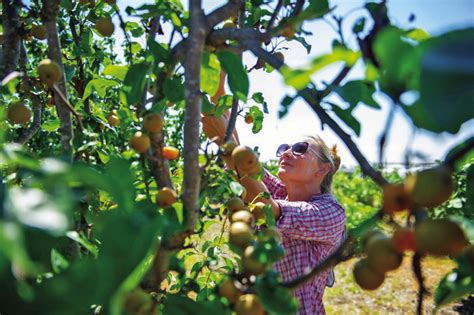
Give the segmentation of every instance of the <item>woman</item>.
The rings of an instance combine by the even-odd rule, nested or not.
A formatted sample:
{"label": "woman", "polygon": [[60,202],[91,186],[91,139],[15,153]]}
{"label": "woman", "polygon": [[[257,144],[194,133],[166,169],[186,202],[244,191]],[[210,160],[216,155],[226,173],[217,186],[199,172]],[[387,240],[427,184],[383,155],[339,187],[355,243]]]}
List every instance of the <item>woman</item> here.
{"label": "woman", "polygon": [[[300,276],[323,260],[338,247],[344,237],[346,215],[343,208],[331,193],[331,185],[333,176],[339,166],[340,160],[335,149],[330,150],[320,137],[309,137],[292,145],[283,144],[278,147],[276,154],[279,159],[278,178],[265,171],[263,183],[247,176],[241,179],[241,183],[247,190],[246,202],[252,200],[258,193],[266,191],[270,193],[271,198],[258,200],[272,205],[276,226],[282,234],[282,245],[286,251],[283,259],[277,262],[274,266],[285,281],[292,280]],[[325,314],[322,300],[324,291],[326,285],[331,286],[334,280],[332,270],[320,273],[304,285],[296,289],[294,293],[299,302],[299,314]],[[203,116],[203,128],[206,135],[221,144],[229,116],[227,113],[219,118],[208,116]],[[235,131],[232,139],[238,143],[238,136]]]}

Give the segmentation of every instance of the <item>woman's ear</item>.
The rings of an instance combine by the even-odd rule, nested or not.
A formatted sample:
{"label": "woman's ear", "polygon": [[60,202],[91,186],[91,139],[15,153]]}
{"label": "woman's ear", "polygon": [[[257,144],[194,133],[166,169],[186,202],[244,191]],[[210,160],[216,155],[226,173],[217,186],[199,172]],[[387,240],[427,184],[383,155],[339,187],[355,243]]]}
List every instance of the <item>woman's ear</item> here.
{"label": "woman's ear", "polygon": [[330,170],[330,164],[328,163],[322,163],[319,168],[318,171],[318,175],[324,176],[328,174]]}

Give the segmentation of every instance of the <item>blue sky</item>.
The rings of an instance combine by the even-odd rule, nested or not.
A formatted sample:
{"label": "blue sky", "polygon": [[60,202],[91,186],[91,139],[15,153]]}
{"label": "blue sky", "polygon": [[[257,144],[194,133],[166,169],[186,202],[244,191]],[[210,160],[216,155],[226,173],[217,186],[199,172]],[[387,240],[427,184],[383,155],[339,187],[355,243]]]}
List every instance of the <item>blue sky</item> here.
{"label": "blue sky", "polygon": [[[242,143],[251,147],[258,146],[263,161],[272,158],[277,147],[282,142],[293,142],[307,135],[319,134],[330,145],[335,143],[339,146],[343,166],[355,166],[356,162],[342,141],[327,127],[322,131],[319,119],[301,99],[295,101],[288,115],[282,119],[278,119],[278,110],[282,99],[286,94],[294,95],[293,89],[285,86],[281,77],[277,72],[269,73],[260,70],[249,73],[251,92],[261,91],[269,105],[269,114],[265,116],[263,130],[256,135],[251,132],[250,126],[245,124],[242,117],[237,122],[237,127]],[[395,24],[403,28],[416,27],[422,28],[432,35],[438,35],[450,30],[474,26],[474,0],[468,0],[411,0],[394,0],[388,2],[390,16]],[[401,110],[397,110],[392,126],[392,130],[386,146],[385,161],[393,163],[404,161],[404,153],[410,139],[412,149],[427,156],[429,161],[443,158],[451,146],[474,134],[474,120],[472,119],[464,124],[460,132],[454,136],[446,133],[436,134],[420,130],[414,133],[410,122]],[[390,104],[384,95],[379,94],[374,97],[382,106],[382,110],[375,110],[362,105],[357,108],[354,115],[362,124],[362,131],[359,138],[341,123],[370,162],[377,162],[377,142],[386,121]],[[301,67],[317,56],[330,51],[332,39],[337,35],[325,21],[316,20],[305,23],[304,29],[314,33],[306,39],[313,47],[309,56],[299,43],[293,42],[283,45],[289,49],[284,51],[286,63],[293,67]],[[331,81],[341,68],[341,64],[335,64],[315,74],[312,78],[317,85]],[[336,14],[345,14],[354,8],[363,6],[364,1],[349,1],[330,1],[330,6],[336,6]],[[364,13],[364,10],[358,10],[349,15],[344,24],[345,34],[350,35],[353,22]],[[363,66],[360,62],[350,73],[348,80],[364,78]],[[203,0],[206,12],[226,2],[227,1]],[[127,5],[137,6],[142,3],[151,1],[119,1],[120,7],[123,8]],[[250,68],[255,62],[255,58],[247,52],[244,56],[244,61]],[[122,31],[115,32],[119,44],[123,38]],[[417,17],[413,23],[408,22],[411,12]],[[349,37],[349,43],[356,49],[354,39]],[[330,96],[333,101],[341,103],[340,99],[335,96]]]}

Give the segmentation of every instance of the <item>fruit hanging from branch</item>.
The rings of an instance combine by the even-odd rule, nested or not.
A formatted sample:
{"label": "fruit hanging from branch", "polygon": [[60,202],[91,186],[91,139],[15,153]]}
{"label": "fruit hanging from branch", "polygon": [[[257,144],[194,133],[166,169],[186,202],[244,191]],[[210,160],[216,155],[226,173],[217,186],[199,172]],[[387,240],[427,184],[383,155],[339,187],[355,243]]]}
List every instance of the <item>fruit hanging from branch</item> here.
{"label": "fruit hanging from branch", "polygon": [[39,63],[38,68],[38,74],[41,81],[49,87],[51,87],[57,82],[61,79],[62,73],[61,66],[60,68],[59,64],[54,61],[50,59],[44,59]]}

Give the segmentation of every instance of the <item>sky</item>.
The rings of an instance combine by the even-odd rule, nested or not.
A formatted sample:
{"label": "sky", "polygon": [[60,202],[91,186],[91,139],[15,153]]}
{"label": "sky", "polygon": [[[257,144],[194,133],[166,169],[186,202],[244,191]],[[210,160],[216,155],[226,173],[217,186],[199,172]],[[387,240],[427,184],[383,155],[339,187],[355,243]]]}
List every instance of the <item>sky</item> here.
{"label": "sky", "polygon": [[[328,126],[322,130],[319,118],[302,99],[295,100],[288,113],[282,120],[277,117],[281,101],[286,95],[294,95],[294,90],[285,85],[280,74],[276,72],[267,73],[262,70],[250,72],[250,96],[254,92],[262,92],[268,104],[269,114],[265,115],[262,131],[257,134],[252,134],[250,125],[245,124],[242,116],[238,119],[236,127],[242,144],[258,148],[261,160],[275,159],[275,151],[279,144],[296,142],[307,135],[320,135],[328,145],[338,144],[343,166],[352,167],[357,163],[345,145]],[[423,29],[433,36],[452,30],[474,26],[474,0],[394,0],[388,1],[389,13],[393,23],[402,28],[418,27]],[[452,146],[474,135],[474,119],[467,121],[456,135],[445,133],[437,134],[422,130],[415,130],[410,121],[400,108],[396,110],[391,131],[385,147],[384,161],[390,163],[403,163],[406,150],[410,144],[411,150],[426,156],[426,161],[414,158],[412,162],[431,162],[442,159]],[[357,136],[352,130],[339,121],[344,130],[351,135],[352,139],[370,162],[378,162],[378,142],[386,122],[391,104],[387,97],[377,92],[374,97],[383,108],[376,110],[360,104],[355,110],[354,115],[362,125],[361,135]],[[313,46],[309,55],[301,44],[294,41],[286,43],[282,46],[289,48],[283,51],[287,65],[291,67],[302,67],[315,57],[330,52],[332,39],[336,38],[336,34],[326,21],[320,19],[304,23],[304,29],[313,33],[305,39]],[[334,64],[313,75],[312,80],[317,86],[322,87],[324,82],[330,82],[341,69],[342,64]],[[354,36],[349,36],[355,20],[365,14],[366,10],[358,9],[349,14],[343,25],[350,47],[357,49]],[[361,8],[365,1],[330,1],[330,6],[336,6],[335,14],[343,15],[355,8]],[[364,77],[364,66],[359,62],[349,74],[345,80],[360,79]],[[221,0],[203,0],[205,11],[208,12],[226,2]],[[122,11],[128,4],[135,7],[143,3],[149,3],[154,1],[119,1]],[[257,59],[249,53],[244,53],[244,62],[250,69]],[[330,100],[340,104],[343,100],[334,95],[330,95]],[[122,32],[115,32],[118,44],[121,42]],[[415,15],[415,22],[408,22],[411,14]],[[247,105],[254,105],[250,101]]]}

